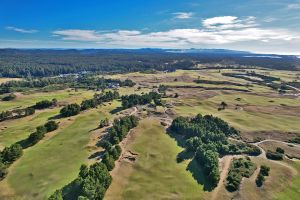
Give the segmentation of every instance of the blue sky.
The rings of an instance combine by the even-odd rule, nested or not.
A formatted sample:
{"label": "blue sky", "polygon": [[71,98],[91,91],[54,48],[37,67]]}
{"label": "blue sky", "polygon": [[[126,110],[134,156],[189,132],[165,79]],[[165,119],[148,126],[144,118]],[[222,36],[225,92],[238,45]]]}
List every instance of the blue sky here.
{"label": "blue sky", "polygon": [[296,54],[300,56],[300,0],[187,0],[84,0],[22,0],[0,0],[0,48],[126,48],[224,48],[266,53]]}

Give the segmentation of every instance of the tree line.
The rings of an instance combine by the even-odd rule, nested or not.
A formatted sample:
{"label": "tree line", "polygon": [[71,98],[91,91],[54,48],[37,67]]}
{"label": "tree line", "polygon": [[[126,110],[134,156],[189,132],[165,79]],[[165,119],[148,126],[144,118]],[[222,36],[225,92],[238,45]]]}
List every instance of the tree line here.
{"label": "tree line", "polygon": [[118,91],[109,91],[107,92],[98,94],[94,94],[94,97],[91,99],[85,100],[81,102],[81,105],[76,104],[78,103],[69,104],[63,107],[60,111],[60,115],[63,117],[68,117],[76,115],[80,113],[81,111],[97,107],[97,106],[102,104],[102,103],[111,101],[115,99],[118,99],[120,95],[119,95]]}
{"label": "tree line", "polygon": [[193,152],[196,160],[203,168],[208,180],[210,181],[212,186],[216,186],[218,183],[220,178],[218,162],[219,153],[224,152],[224,147],[228,145],[227,138],[229,136],[235,136],[240,135],[238,131],[219,118],[208,115],[203,116],[199,114],[193,118],[179,117],[174,119],[170,127],[171,131],[183,136],[185,140],[185,147],[188,152]]}
{"label": "tree line", "polygon": [[0,114],[0,121],[4,121],[6,120],[22,118],[34,114],[36,109],[43,109],[58,105],[57,104],[57,100],[55,99],[50,100],[52,101],[47,100],[43,100],[39,102],[38,101],[35,105],[27,107],[28,108],[13,109],[15,110],[2,111]]}
{"label": "tree line", "polygon": [[266,166],[267,165],[262,165],[260,168],[260,170],[258,175],[256,179],[256,185],[259,187],[261,187],[263,184],[265,180],[265,177],[268,176],[269,176],[270,167]]}
{"label": "tree line", "polygon": [[[225,155],[232,154],[237,154],[258,155],[261,153],[260,149],[252,145],[241,142],[228,142],[228,137],[239,137],[239,131],[232,127],[226,122],[219,118],[211,115],[207,115],[203,116],[199,114],[192,118],[184,117],[178,117],[174,119],[170,127],[170,134],[175,133],[181,135],[185,141],[183,145],[185,147],[185,151],[193,153],[195,159],[202,167],[207,178],[210,182],[214,188],[218,183],[220,178],[218,162],[218,158]],[[183,158],[179,155],[176,159],[180,162]]]}
{"label": "tree line", "polygon": [[33,88],[43,88],[52,87],[56,86],[63,89],[68,87],[73,88],[83,88],[95,90],[103,90],[107,88],[120,87],[132,87],[136,84],[131,80],[127,79],[123,81],[116,79],[106,79],[102,77],[98,77],[92,74],[84,74],[80,75],[70,75],[59,77],[53,77],[33,78],[29,78],[25,80],[10,81],[0,84],[0,94],[10,93],[12,92],[19,91],[17,92],[29,90]]}
{"label": "tree line", "polygon": [[102,49],[88,50],[33,50],[2,49],[0,52],[0,77],[36,77],[55,76],[63,74],[86,72],[116,73],[140,71],[146,71],[157,70],[161,71],[179,69],[194,69],[197,64],[211,64],[220,63],[223,67],[256,66],[274,69],[297,70],[300,64],[300,60],[292,56],[281,56],[281,59],[249,57],[244,57],[245,54],[236,54],[217,52],[185,52],[185,53],[172,50],[153,49],[123,50],[106,50]]}
{"label": "tree line", "polygon": [[121,97],[122,105],[122,106],[124,109],[132,107],[138,105],[143,105],[148,104],[154,102],[154,104],[159,106],[162,105],[161,99],[161,95],[159,93],[153,92],[149,92],[148,94],[144,94],[140,95],[137,94],[125,95]]}
{"label": "tree line", "polygon": [[105,193],[112,181],[112,178],[109,172],[114,168],[115,164],[114,164],[121,154],[121,147],[118,145],[128,133],[130,130],[138,125],[138,118],[134,116],[126,116],[119,119],[114,120],[113,125],[109,130],[107,136],[101,141],[101,145],[105,150],[101,162],[93,164],[89,167],[87,165],[83,165],[80,167],[80,171],[77,178],[70,184],[61,189],[55,191],[47,200],[57,200],[72,199],[84,199],[103,200]]}

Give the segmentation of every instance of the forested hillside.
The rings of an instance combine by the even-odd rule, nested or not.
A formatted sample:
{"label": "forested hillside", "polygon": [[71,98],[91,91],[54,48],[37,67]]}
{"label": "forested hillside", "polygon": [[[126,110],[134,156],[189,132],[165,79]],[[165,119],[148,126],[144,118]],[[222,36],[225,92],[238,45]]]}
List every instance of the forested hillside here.
{"label": "forested hillside", "polygon": [[47,50],[40,50],[0,49],[0,77],[36,77],[51,76],[63,74],[85,72],[130,72],[135,71],[158,70],[191,69],[198,64],[209,64],[220,63],[225,67],[237,67],[241,65],[248,66],[254,66],[277,69],[294,70],[299,69],[300,65],[300,59],[294,56],[282,56],[276,58],[265,56],[255,56],[256,54],[242,52],[228,51],[183,51],[185,52],[157,49],[114,50]]}

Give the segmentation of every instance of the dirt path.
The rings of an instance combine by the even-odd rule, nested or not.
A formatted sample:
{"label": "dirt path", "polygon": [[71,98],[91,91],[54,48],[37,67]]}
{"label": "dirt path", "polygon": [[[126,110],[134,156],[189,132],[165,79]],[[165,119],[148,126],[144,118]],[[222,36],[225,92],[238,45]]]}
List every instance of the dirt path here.
{"label": "dirt path", "polygon": [[220,180],[217,186],[213,191],[212,195],[211,200],[217,200],[218,194],[222,186],[223,185],[224,185],[225,180],[227,176],[229,168],[230,168],[231,161],[234,156],[225,156],[223,157],[221,163],[222,161],[221,167],[222,165],[222,170],[220,174]]}

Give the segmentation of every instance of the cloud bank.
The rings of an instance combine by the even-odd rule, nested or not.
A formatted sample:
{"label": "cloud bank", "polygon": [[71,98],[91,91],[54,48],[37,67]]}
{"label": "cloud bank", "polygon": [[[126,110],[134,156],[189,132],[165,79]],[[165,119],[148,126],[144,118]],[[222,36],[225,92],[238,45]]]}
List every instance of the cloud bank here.
{"label": "cloud bank", "polygon": [[295,40],[300,40],[300,34],[287,29],[273,28],[266,28],[260,27],[260,25],[256,23],[256,18],[252,16],[244,18],[239,18],[235,16],[221,16],[205,19],[202,22],[202,28],[178,29],[172,29],[167,31],[151,32],[143,32],[136,30],[122,30],[105,32],[94,30],[69,29],[65,30],[58,30],[53,32],[54,35],[59,37],[63,40],[68,41],[91,42],[99,44],[127,47],[147,47],[180,48],[194,46],[200,46],[205,44],[210,45],[219,45],[243,42],[249,42],[254,41],[267,42],[274,41],[281,42]]}

